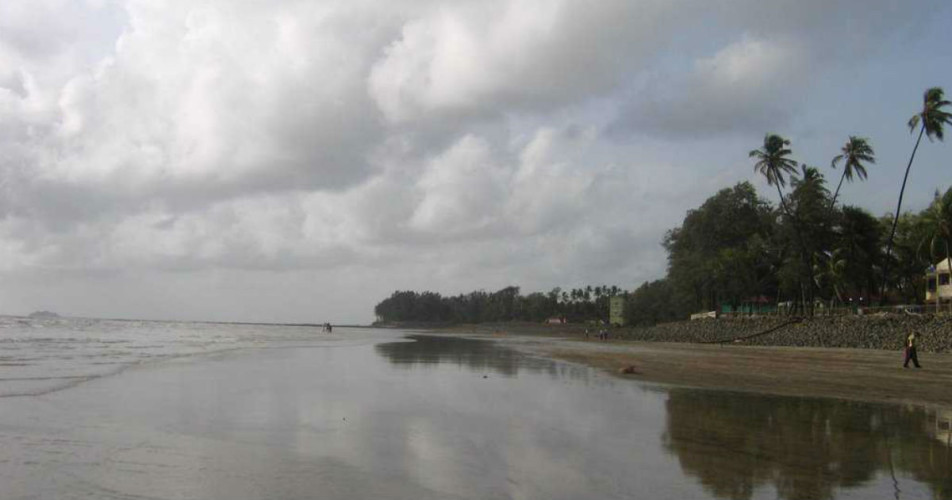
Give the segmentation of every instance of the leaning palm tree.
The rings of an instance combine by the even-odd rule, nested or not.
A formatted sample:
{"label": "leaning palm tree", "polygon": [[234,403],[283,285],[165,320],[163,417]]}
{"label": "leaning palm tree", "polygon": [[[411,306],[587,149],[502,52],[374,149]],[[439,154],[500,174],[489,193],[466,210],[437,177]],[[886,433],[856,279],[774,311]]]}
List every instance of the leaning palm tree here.
{"label": "leaning palm tree", "polygon": [[775,134],[766,134],[764,140],[763,148],[750,151],[748,156],[757,160],[754,166],[754,170],[766,178],[768,185],[776,186],[783,211],[788,214],[782,190],[786,182],[785,176],[795,174],[797,165],[795,161],[787,157],[793,152],[788,148],[790,141]]}
{"label": "leaning palm tree", "polygon": [[885,293],[888,276],[889,259],[898,221],[900,216],[903,196],[910,169],[923,134],[927,135],[931,141],[935,138],[943,140],[943,129],[946,124],[952,125],[952,114],[942,108],[951,104],[948,100],[944,100],[944,90],[939,87],[934,87],[925,91],[923,98],[923,109],[908,121],[910,132],[914,132],[918,126],[920,131],[905,172],[890,234],[887,244],[884,263],[883,281],[881,295],[881,301],[885,302]]}
{"label": "leaning palm tree", "polygon": [[831,212],[835,204],[840,190],[844,180],[852,181],[854,174],[861,179],[867,179],[867,174],[864,162],[872,164],[875,164],[875,154],[867,139],[861,137],[851,136],[841,150],[843,152],[832,159],[831,167],[835,169],[838,163],[842,161],[844,169],[841,178],[832,198],[830,205]]}

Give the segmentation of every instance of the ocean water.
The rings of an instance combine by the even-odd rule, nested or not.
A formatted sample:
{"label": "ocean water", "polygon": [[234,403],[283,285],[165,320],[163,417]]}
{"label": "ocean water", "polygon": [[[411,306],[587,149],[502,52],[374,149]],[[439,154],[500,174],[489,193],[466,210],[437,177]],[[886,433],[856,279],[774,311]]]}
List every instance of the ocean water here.
{"label": "ocean water", "polygon": [[38,395],[55,391],[97,378],[115,374],[134,366],[190,356],[290,342],[313,342],[320,328],[310,327],[209,323],[90,319],[80,318],[37,318],[0,316],[0,397]]}
{"label": "ocean water", "polygon": [[336,328],[332,335],[308,327],[6,318],[1,332],[5,397],[0,398],[0,499],[249,499],[372,498],[419,499],[776,499],[952,499],[952,413],[947,409],[770,396],[644,384],[616,378],[585,367],[527,356],[499,342],[366,329]]}

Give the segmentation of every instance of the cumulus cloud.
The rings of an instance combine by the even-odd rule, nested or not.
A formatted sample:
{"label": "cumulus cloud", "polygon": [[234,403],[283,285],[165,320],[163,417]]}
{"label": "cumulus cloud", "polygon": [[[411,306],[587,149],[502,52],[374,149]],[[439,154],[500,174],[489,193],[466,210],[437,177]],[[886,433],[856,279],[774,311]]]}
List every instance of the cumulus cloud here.
{"label": "cumulus cloud", "polygon": [[[650,153],[650,137],[694,137],[763,129],[797,116],[796,97],[811,88],[814,73],[869,55],[915,29],[941,2],[924,0],[914,9],[897,0],[873,0],[859,13],[851,2],[608,0],[590,4],[567,0],[351,1],[112,0],[0,2],[0,271],[24,288],[49,289],[55,275],[69,276],[72,298],[89,276],[107,276],[133,291],[144,276],[162,288],[174,283],[211,283],[182,277],[223,273],[276,290],[285,281],[295,294],[309,294],[308,283],[354,277],[346,297],[374,300],[398,287],[432,287],[446,291],[520,283],[529,288],[601,281],[627,285],[661,275],[664,264],[658,239],[706,188],[695,181],[724,167],[661,160]],[[247,298],[236,294],[230,310],[226,295],[215,303],[240,316]],[[346,314],[365,320],[373,304],[356,302]],[[88,299],[75,312],[98,310]],[[290,280],[288,273],[308,274],[309,280]]]}
{"label": "cumulus cloud", "polygon": [[593,5],[569,1],[530,0],[514,2],[492,0],[459,3],[452,8],[437,9],[405,24],[398,39],[385,48],[383,58],[375,63],[369,78],[369,91],[388,120],[402,122],[442,113],[482,114],[563,105],[583,100],[621,85],[626,74],[639,66],[665,39],[656,36],[672,18],[673,11],[666,2],[610,0]]}

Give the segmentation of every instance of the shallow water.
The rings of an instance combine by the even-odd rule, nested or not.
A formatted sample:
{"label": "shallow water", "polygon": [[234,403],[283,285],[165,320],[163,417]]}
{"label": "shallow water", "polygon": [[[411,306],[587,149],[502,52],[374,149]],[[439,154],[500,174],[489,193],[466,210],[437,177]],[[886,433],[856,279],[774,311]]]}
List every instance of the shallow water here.
{"label": "shallow water", "polygon": [[[98,347],[94,357],[116,357],[128,369],[36,395],[0,398],[0,498],[415,498],[644,498],[809,499],[838,498],[952,498],[952,453],[948,428],[952,414],[935,409],[753,395],[655,386],[615,379],[584,367],[527,357],[502,345],[486,341],[422,336],[405,337],[397,332],[337,328],[332,336],[301,328],[151,323],[123,327],[121,336],[134,345],[167,342],[157,359],[108,352],[126,348]],[[55,347],[27,355],[56,366]],[[20,353],[30,351],[30,336],[20,332]],[[99,340],[112,340],[109,334],[89,325]],[[73,330],[70,343],[86,335]]]}

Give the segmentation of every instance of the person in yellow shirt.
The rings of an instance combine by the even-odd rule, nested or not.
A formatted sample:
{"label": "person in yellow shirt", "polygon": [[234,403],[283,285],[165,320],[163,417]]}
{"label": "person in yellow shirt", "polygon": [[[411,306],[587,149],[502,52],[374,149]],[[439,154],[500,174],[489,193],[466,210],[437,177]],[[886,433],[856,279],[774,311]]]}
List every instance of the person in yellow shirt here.
{"label": "person in yellow shirt", "polygon": [[915,332],[910,332],[905,341],[905,361],[903,367],[908,368],[909,361],[912,360],[916,368],[921,368],[920,363],[919,365],[916,349],[916,340],[917,338]]}

